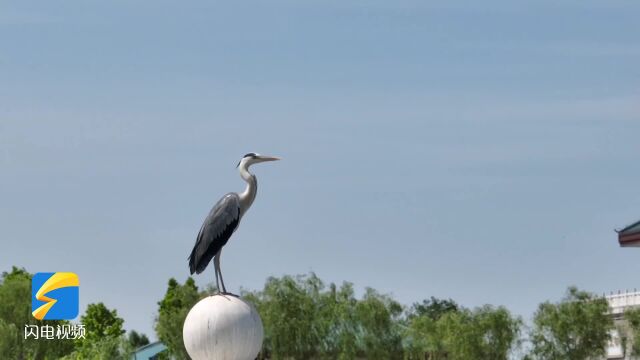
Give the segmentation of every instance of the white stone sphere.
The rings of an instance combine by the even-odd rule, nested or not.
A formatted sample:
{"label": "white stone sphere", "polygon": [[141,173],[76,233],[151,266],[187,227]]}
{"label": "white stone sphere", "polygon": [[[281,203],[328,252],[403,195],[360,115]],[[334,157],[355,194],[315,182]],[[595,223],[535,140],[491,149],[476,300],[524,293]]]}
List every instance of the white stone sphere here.
{"label": "white stone sphere", "polygon": [[263,326],[258,313],[251,304],[233,295],[213,295],[200,300],[189,312],[185,320],[183,328],[183,339],[186,350],[193,360],[254,360],[261,349],[263,338]]}

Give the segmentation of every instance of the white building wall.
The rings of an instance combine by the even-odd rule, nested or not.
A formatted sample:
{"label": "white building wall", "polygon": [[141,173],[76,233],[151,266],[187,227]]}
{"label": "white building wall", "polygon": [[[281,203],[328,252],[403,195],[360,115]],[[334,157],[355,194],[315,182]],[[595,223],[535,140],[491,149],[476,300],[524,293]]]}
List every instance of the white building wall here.
{"label": "white building wall", "polygon": [[605,296],[609,304],[611,317],[612,316],[616,324],[616,328],[612,333],[612,338],[607,349],[607,360],[631,360],[636,358],[628,355],[631,351],[629,345],[625,352],[621,339],[624,334],[620,334],[618,328],[622,331],[627,328],[623,315],[624,311],[629,308],[640,306],[640,291],[635,291],[630,292],[629,291],[614,293]]}

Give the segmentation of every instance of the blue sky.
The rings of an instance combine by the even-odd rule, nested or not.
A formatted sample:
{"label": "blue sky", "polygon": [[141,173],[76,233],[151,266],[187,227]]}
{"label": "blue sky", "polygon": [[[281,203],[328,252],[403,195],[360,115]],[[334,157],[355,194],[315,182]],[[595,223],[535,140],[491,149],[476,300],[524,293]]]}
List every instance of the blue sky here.
{"label": "blue sky", "polygon": [[[152,334],[153,318],[169,277],[184,281],[188,274],[187,258],[205,214],[222,194],[245,187],[234,168],[241,155],[250,151],[281,156],[285,160],[253,167],[260,182],[259,197],[223,253],[222,266],[229,290],[261,288],[267,276],[316,272],[323,280],[375,287],[406,304],[432,296],[449,297],[470,308],[487,303],[504,305],[528,320],[539,302],[559,299],[569,284],[599,293],[638,287],[639,251],[619,248],[613,230],[640,218],[637,159],[640,124],[640,5],[634,1],[501,1],[428,3],[417,1],[249,1],[239,4],[203,1],[60,1],[53,2],[5,1],[0,6],[0,270],[17,264],[31,271],[72,271],[80,274],[82,307],[101,300],[124,316],[126,326]],[[195,280],[202,286],[214,280],[210,268]]]}

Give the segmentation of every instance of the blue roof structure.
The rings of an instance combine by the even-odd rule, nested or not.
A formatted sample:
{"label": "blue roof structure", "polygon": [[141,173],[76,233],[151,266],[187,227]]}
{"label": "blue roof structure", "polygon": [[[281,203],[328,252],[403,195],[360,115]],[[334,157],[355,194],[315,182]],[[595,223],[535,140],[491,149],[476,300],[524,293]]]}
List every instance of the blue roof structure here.
{"label": "blue roof structure", "polygon": [[160,353],[166,350],[166,346],[161,342],[158,341],[141,347],[136,350],[132,356],[131,360],[157,360],[159,353]]}

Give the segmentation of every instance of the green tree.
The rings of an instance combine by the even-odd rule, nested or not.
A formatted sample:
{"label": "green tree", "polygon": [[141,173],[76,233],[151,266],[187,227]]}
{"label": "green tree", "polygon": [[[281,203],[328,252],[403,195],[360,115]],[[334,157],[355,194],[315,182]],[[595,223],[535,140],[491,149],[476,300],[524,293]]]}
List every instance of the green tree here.
{"label": "green tree", "polygon": [[6,323],[3,319],[0,319],[0,353],[4,356],[9,359],[18,359],[22,358],[20,355],[21,345],[19,342],[20,332],[14,324],[10,324]]}
{"label": "green tree", "polygon": [[118,337],[106,337],[99,341],[91,342],[87,342],[73,352],[60,359],[62,360],[83,360],[87,359],[98,360],[129,360],[133,351],[133,349],[123,335]]}
{"label": "green tree", "polygon": [[532,347],[531,356],[536,359],[553,360],[582,360],[604,356],[606,352],[606,346],[610,336],[610,332],[614,327],[612,318],[608,315],[608,303],[604,298],[570,287],[565,298],[560,303],[553,303],[547,302],[540,304],[534,316],[534,326],[531,333],[531,339]]}
{"label": "green tree", "polygon": [[[626,322],[630,337],[631,345],[631,351],[633,356],[640,356],[640,308],[632,308],[624,311],[624,318]],[[626,329],[620,329],[619,333],[624,337],[625,335]]]}
{"label": "green tree", "polygon": [[65,321],[37,321],[31,314],[31,281],[32,275],[23,268],[18,268],[14,266],[11,272],[3,272],[0,282],[0,348],[3,359],[31,359],[36,360],[57,359],[75,350],[73,341],[60,340],[54,341],[39,341],[31,338],[24,340],[24,325],[50,325],[54,327],[69,323]]}
{"label": "green tree", "polygon": [[320,326],[325,328],[324,332],[326,335],[321,344],[320,352],[329,358],[346,359],[352,359],[356,357],[359,351],[358,326],[356,320],[356,312],[357,300],[354,294],[353,285],[345,281],[339,289],[335,284],[330,284],[329,289],[321,298],[319,317]]}
{"label": "green tree", "polygon": [[327,325],[317,320],[320,313],[320,292],[324,285],[321,280],[313,274],[307,277],[303,276],[296,277],[286,276],[281,278],[269,277],[262,292],[244,293],[244,297],[250,302],[254,304],[262,319],[265,331],[265,337],[262,356],[268,358],[279,359],[292,357],[298,359],[317,357],[322,346],[328,330]]}
{"label": "green tree", "polygon": [[408,324],[405,339],[407,357],[418,359],[426,358],[432,360],[448,359],[461,360],[488,359],[507,359],[518,343],[522,321],[518,318],[513,316],[503,307],[495,308],[488,305],[472,310],[465,309],[458,306],[450,300],[443,302],[433,298],[427,302],[423,302],[424,308],[419,312],[412,310],[413,314],[408,318]]}
{"label": "green tree", "polygon": [[123,328],[124,320],[118,316],[117,311],[108,309],[102,302],[94,304],[89,304],[85,312],[81,317],[81,323],[84,324],[86,332],[86,338],[82,341],[91,342],[96,342],[107,337],[112,338],[118,338],[126,332]]}
{"label": "green tree", "polygon": [[158,302],[159,310],[155,325],[155,330],[158,337],[167,347],[167,351],[162,354],[166,357],[172,356],[177,359],[189,359],[189,358],[183,343],[182,332],[184,321],[190,309],[202,298],[207,295],[203,293],[199,293],[198,289],[193,279],[189,277],[182,286],[175,279],[171,278],[168,283],[168,287],[163,299]]}
{"label": "green tree", "polygon": [[440,360],[448,358],[447,346],[445,342],[445,334],[440,322],[440,318],[434,319],[426,315],[418,316],[415,315],[410,318],[404,334],[405,352],[405,356],[410,359],[419,359]]}
{"label": "green tree", "polygon": [[442,316],[438,321],[442,331],[445,345],[450,359],[461,360],[487,359],[504,360],[508,359],[510,353],[517,345],[522,323],[520,319],[512,316],[507,309],[502,307],[496,308],[488,305],[472,310],[464,309],[454,312],[450,312]]}
{"label": "green tree", "polygon": [[124,320],[118,316],[117,311],[108,309],[103,303],[88,304],[86,311],[81,317],[80,321],[85,327],[85,338],[76,340],[77,344],[76,351],[68,355],[65,359],[86,359],[123,360],[128,359],[133,349],[124,336],[125,331],[123,328]]}
{"label": "green tree", "polygon": [[128,339],[129,344],[135,349],[149,344],[150,342],[148,338],[145,334],[139,333],[134,330],[133,330],[129,332]]}
{"label": "green tree", "polygon": [[459,309],[459,305],[454,301],[450,299],[438,299],[432,296],[430,299],[426,299],[421,302],[423,303],[414,303],[409,313],[409,317],[416,316],[427,316],[433,320],[437,320],[445,314],[451,312],[457,312]]}
{"label": "green tree", "polygon": [[404,348],[408,358],[422,359],[426,357],[431,360],[446,359],[448,355],[444,341],[444,335],[440,325],[438,325],[438,320],[447,313],[460,311],[459,305],[450,299],[438,299],[432,296],[430,299],[426,299],[419,303],[414,303],[408,312],[403,336]]}
{"label": "green tree", "polygon": [[402,358],[401,333],[397,323],[403,310],[402,306],[387,296],[380,294],[368,288],[362,300],[355,299],[352,284],[344,283],[339,289],[333,284],[326,288],[324,284],[314,273],[308,275],[290,276],[268,279],[263,290],[255,292],[243,292],[243,297],[255,305],[262,318],[265,330],[265,338],[261,357],[275,359],[304,358],[352,359],[357,358]]}
{"label": "green tree", "polygon": [[362,300],[357,302],[356,311],[356,328],[360,329],[361,351],[362,356],[369,359],[391,359],[402,358],[402,342],[401,331],[399,327],[399,322],[403,309],[401,305],[389,296],[380,294],[371,288],[367,288]]}

